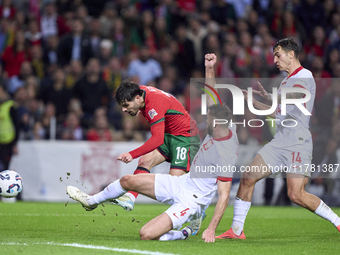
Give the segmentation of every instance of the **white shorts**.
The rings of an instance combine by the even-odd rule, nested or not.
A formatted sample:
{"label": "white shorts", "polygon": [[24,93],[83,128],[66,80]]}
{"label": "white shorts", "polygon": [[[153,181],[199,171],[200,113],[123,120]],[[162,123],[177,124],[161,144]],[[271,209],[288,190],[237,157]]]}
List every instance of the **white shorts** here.
{"label": "white shorts", "polygon": [[206,206],[197,204],[194,197],[191,199],[190,197],[186,196],[181,193],[181,185],[184,185],[185,178],[182,178],[177,176],[173,176],[166,174],[155,174],[155,194],[157,201],[171,205],[172,206],[165,211],[172,221],[173,225],[173,229],[180,229],[184,223],[194,220],[199,218],[208,205]]}
{"label": "white shorts", "polygon": [[270,142],[264,146],[258,153],[263,159],[266,164],[269,168],[273,175],[280,173],[278,172],[283,172],[301,175],[308,177],[312,176],[311,175],[310,170],[310,166],[312,159],[312,151],[307,147],[302,145],[298,145],[293,147],[280,148],[273,146]]}

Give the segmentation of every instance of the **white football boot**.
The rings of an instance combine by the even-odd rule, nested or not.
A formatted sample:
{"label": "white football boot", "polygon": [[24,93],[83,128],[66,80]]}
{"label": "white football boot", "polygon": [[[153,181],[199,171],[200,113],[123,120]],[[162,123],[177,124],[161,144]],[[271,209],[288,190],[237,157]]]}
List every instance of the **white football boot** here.
{"label": "white football boot", "polygon": [[72,199],[77,201],[82,204],[82,205],[87,211],[91,211],[97,207],[97,205],[91,205],[88,203],[89,195],[81,191],[77,188],[73,186],[67,186],[66,191],[68,192],[66,192]]}

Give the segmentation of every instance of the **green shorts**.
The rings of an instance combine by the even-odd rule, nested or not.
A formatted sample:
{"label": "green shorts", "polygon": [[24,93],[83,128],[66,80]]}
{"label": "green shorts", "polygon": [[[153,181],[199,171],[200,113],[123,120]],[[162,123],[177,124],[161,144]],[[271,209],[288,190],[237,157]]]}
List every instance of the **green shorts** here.
{"label": "green shorts", "polygon": [[180,136],[176,136],[166,133],[165,134],[164,139],[164,143],[156,149],[166,158],[166,161],[171,163],[170,169],[180,169],[184,171],[190,171],[190,166],[193,159],[199,149],[200,145],[200,139],[198,135],[191,137]]}

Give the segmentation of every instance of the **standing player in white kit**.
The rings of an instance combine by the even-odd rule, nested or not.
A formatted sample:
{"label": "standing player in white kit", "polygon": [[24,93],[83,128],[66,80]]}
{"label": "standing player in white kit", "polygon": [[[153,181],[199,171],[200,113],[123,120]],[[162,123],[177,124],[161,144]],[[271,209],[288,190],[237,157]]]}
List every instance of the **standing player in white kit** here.
{"label": "standing player in white kit", "polygon": [[[310,166],[312,158],[312,138],[309,129],[309,124],[310,116],[305,114],[295,105],[286,105],[286,115],[282,115],[281,95],[282,88],[292,88],[296,87],[305,89],[309,91],[311,95],[310,100],[303,106],[311,113],[313,108],[316,89],[315,81],[312,74],[309,70],[303,68],[299,61],[299,46],[290,38],[286,38],[278,41],[273,48],[274,62],[280,71],[287,71],[287,77],[283,79],[278,90],[278,106],[275,113],[271,114],[272,117],[278,120],[276,124],[276,134],[271,142],[265,145],[258,153],[250,165],[250,172],[243,172],[240,184],[235,201],[234,208],[234,218],[230,229],[216,238],[223,239],[245,239],[246,237],[243,231],[245,219],[250,208],[252,196],[256,182],[272,174],[273,167],[284,169],[287,173],[287,180],[288,196],[292,202],[305,208],[329,221],[340,231],[340,218],[319,198],[305,191],[305,186],[310,176]],[[259,91],[254,92],[267,100],[272,101],[272,97],[258,82]],[[262,103],[253,99],[253,103],[254,107],[260,110],[267,110],[272,107]],[[303,98],[306,94],[293,92],[285,94],[287,99],[296,99]],[[242,91],[247,99],[248,94],[247,91]],[[283,120],[285,120],[285,124],[281,125]],[[295,121],[288,121],[292,119]]]}

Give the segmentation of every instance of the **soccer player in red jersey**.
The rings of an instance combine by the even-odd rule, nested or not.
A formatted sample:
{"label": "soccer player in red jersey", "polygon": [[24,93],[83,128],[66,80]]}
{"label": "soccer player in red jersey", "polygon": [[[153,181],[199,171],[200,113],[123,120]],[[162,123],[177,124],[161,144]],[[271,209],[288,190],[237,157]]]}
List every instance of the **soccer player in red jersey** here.
{"label": "soccer player in red jersey", "polygon": [[[115,97],[119,105],[121,105],[123,111],[128,113],[132,116],[137,116],[140,112],[146,118],[150,125],[152,137],[141,146],[132,151],[121,154],[117,159],[125,163],[128,163],[139,157],[138,166],[134,174],[149,173],[151,168],[165,161],[170,162],[170,175],[179,176],[188,172],[190,168],[191,162],[197,151],[200,145],[200,140],[196,123],[178,100],[170,94],[156,88],[149,86],[140,86],[129,79],[125,79],[117,89]],[[130,192],[120,198],[113,201],[129,212],[133,209],[135,199],[139,193],[134,192]]]}

